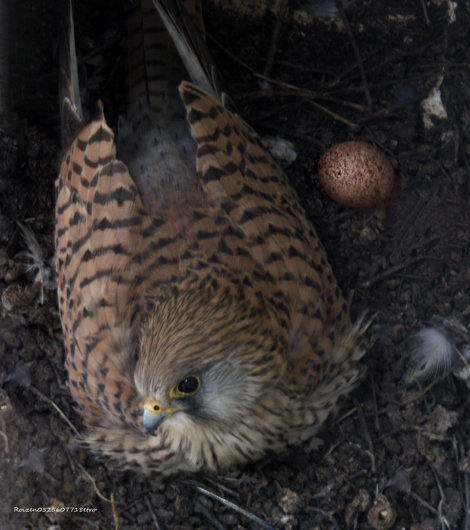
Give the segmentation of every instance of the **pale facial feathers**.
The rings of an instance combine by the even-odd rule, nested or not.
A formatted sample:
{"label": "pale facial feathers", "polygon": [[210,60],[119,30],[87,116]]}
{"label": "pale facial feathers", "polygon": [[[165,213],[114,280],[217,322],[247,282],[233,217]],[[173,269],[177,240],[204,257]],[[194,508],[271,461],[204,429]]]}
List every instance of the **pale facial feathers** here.
{"label": "pale facial feathers", "polygon": [[171,416],[177,422],[181,411],[190,421],[211,424],[223,423],[231,425],[251,413],[257,401],[263,401],[263,395],[276,387],[285,370],[279,362],[282,355],[283,336],[263,326],[263,318],[243,300],[237,300],[219,293],[195,290],[180,294],[173,291],[167,299],[156,302],[154,309],[143,328],[139,357],[134,376],[137,390],[142,397],[151,396],[159,402],[169,404],[171,389],[187,376],[193,375],[200,378],[200,388],[194,395],[174,398],[172,405],[180,411]]}

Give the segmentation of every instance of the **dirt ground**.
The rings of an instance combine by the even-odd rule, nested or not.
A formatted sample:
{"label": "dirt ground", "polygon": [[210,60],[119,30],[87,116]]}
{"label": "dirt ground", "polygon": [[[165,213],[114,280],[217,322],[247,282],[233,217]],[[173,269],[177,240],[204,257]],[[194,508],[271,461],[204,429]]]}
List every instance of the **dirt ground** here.
{"label": "dirt ground", "polygon": [[[370,330],[371,347],[365,358],[368,375],[314,440],[268,461],[244,469],[241,478],[177,477],[162,483],[114,470],[74,445],[75,431],[85,428],[68,393],[52,271],[54,211],[54,184],[60,153],[55,69],[58,41],[53,2],[22,0],[25,10],[11,17],[13,66],[1,72],[6,98],[0,110],[0,456],[0,528],[5,529],[223,529],[398,529],[429,530],[470,528],[470,383],[457,363],[440,377],[419,382],[409,376],[413,333],[429,325],[440,326],[463,354],[470,343],[470,214],[468,203],[470,188],[470,1],[358,0],[333,22],[315,19],[304,25],[283,21],[273,47],[270,42],[277,19],[270,13],[255,21],[206,5],[209,44],[244,118],[263,135],[277,135],[292,142],[298,155],[287,171],[326,247],[343,292],[353,292],[353,313],[376,315]],[[402,194],[385,212],[352,210],[336,204],[320,189],[315,168],[320,154],[332,144],[353,139],[376,143],[392,159]],[[92,74],[85,80],[91,97],[104,94],[105,111],[113,122],[120,110],[111,84],[121,58],[108,58],[109,50],[120,38],[109,0],[78,15],[81,61]],[[96,36],[99,23],[106,29]]]}

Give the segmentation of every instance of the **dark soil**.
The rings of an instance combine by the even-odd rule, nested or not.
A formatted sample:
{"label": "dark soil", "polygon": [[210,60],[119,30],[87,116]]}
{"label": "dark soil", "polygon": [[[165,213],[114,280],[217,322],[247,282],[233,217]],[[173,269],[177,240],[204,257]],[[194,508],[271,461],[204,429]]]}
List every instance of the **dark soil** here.
{"label": "dark soil", "polygon": [[[470,311],[470,212],[468,207],[470,188],[470,2],[459,1],[454,22],[449,21],[447,1],[421,2],[417,0],[378,2],[359,0],[347,12],[351,33],[318,19],[305,26],[282,23],[268,84],[260,78],[266,66],[275,17],[268,13],[261,21],[246,20],[207,6],[209,44],[243,117],[262,134],[278,135],[293,142],[299,157],[287,170],[326,247],[343,292],[354,291],[352,310],[356,316],[366,310],[375,317],[370,330],[371,347],[366,357],[368,376],[314,440],[278,457],[243,470],[242,478],[177,477],[162,483],[114,470],[74,445],[73,424],[80,432],[84,427],[67,390],[62,338],[52,274],[54,211],[54,183],[60,157],[56,80],[57,21],[53,2],[21,0],[22,9],[5,20],[13,43],[7,51],[15,59],[0,74],[5,97],[0,118],[0,384],[0,527],[7,529],[157,528],[161,529],[262,528],[261,524],[196,488],[209,490],[264,520],[266,528],[319,529],[470,529],[470,393],[465,379],[454,369],[441,377],[419,383],[409,377],[411,338],[416,331],[431,324],[445,327],[462,352],[469,341]],[[375,143],[392,159],[402,192],[394,204],[380,212],[353,210],[338,205],[323,192],[315,175],[319,155],[332,144],[353,139]],[[111,80],[121,64],[119,55],[108,50],[119,43],[119,11],[108,1],[80,8],[77,22],[81,67],[91,99],[103,91],[106,113],[112,124],[120,110]],[[440,94],[448,118],[432,118],[432,127],[424,128],[422,104],[434,87]],[[34,261],[18,221],[38,242]],[[363,64],[366,81],[361,80],[352,35]],[[44,263],[44,283],[38,283],[38,260]]]}

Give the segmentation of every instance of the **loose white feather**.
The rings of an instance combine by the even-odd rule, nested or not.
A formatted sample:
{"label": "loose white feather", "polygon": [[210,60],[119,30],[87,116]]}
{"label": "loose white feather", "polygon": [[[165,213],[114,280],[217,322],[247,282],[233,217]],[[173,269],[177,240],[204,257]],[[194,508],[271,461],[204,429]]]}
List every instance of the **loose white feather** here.
{"label": "loose white feather", "polygon": [[456,358],[456,349],[453,342],[444,329],[431,327],[422,329],[415,334],[413,338],[413,346],[411,350],[411,356],[412,366],[407,375],[406,379],[409,383],[414,379],[427,380],[443,378],[449,373]]}

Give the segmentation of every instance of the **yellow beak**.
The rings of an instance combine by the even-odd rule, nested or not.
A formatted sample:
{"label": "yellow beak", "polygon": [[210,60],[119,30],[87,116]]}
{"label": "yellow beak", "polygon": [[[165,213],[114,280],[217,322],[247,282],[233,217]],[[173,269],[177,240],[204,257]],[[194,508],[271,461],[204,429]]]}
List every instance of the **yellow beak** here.
{"label": "yellow beak", "polygon": [[144,404],[144,410],[142,419],[144,427],[149,434],[153,434],[156,430],[161,424],[165,418],[173,414],[177,410],[173,408],[168,408],[164,409],[161,404],[151,397],[146,397]]}

